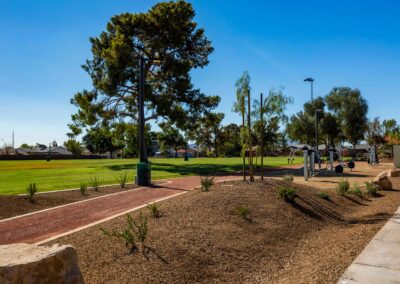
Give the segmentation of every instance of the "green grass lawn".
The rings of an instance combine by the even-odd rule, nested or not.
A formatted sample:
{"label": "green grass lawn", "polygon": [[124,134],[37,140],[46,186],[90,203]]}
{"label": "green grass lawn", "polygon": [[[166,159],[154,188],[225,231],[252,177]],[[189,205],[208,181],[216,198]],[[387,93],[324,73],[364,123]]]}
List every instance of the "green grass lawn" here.
{"label": "green grass lawn", "polygon": [[[101,160],[54,160],[49,162],[43,161],[0,161],[0,194],[12,194],[25,193],[25,190],[29,183],[35,182],[39,188],[39,191],[44,191],[73,188],[79,187],[80,183],[88,183],[91,177],[97,176],[101,178],[102,184],[113,184],[117,183],[116,178],[123,173],[127,172],[130,178],[129,182],[133,182],[136,171],[136,167],[137,159],[103,159]],[[152,165],[152,180],[184,176],[215,173],[223,173],[241,170],[242,166],[242,158],[194,158],[185,162],[182,158],[172,159],[167,159],[155,158],[151,159]],[[264,165],[269,167],[287,165],[287,157],[266,157],[264,160]],[[295,163],[302,163],[302,158],[297,156]]]}

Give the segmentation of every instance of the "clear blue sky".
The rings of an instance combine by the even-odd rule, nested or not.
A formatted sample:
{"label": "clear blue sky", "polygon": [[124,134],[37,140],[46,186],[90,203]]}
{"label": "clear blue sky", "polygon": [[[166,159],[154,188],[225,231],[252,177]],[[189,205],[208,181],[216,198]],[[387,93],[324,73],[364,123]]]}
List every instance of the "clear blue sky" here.
{"label": "clear blue sky", "polygon": [[[333,86],[348,86],[360,89],[371,105],[369,117],[394,118],[400,121],[399,107],[400,73],[400,22],[398,18],[400,2],[385,0],[285,1],[238,1],[192,0],[197,13],[196,20],[205,30],[215,49],[206,68],[193,72],[193,81],[204,93],[220,95],[223,99],[218,109],[226,114],[224,124],[241,121],[231,110],[234,98],[234,83],[244,70],[248,70],[252,79],[253,95],[257,96],[261,91],[265,93],[272,87],[285,86],[287,94],[294,97],[294,104],[288,110],[289,114],[299,111],[310,95],[309,85],[303,82],[304,77],[315,77],[315,95],[326,95]],[[74,93],[90,86],[90,79],[80,67],[90,55],[89,37],[96,36],[103,30],[111,16],[123,12],[143,12],[157,1],[131,0],[46,0],[2,0],[0,4],[0,143],[11,142],[11,132],[15,129],[17,146],[24,142],[31,143],[49,143],[55,139],[60,143],[66,140],[67,125],[75,108],[68,103]]]}

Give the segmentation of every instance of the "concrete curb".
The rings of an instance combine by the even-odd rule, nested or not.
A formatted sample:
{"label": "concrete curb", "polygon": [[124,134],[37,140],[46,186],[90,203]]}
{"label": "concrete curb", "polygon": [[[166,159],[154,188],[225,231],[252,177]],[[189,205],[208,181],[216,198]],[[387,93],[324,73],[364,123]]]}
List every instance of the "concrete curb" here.
{"label": "concrete curb", "polygon": [[[400,283],[400,207],[395,213],[378,232],[359,255],[346,270],[337,283],[340,284],[363,283],[368,284],[395,283]],[[374,180],[387,176],[391,177],[391,170],[385,172],[387,175],[379,174]]]}

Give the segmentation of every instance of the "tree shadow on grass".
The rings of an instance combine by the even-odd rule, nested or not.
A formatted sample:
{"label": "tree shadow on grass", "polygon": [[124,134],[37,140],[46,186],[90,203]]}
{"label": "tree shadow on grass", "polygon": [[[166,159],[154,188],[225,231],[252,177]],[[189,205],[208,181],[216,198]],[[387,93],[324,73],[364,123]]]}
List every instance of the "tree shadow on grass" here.
{"label": "tree shadow on grass", "polygon": [[[151,169],[154,171],[161,171],[176,174],[183,175],[181,176],[190,175],[206,175],[217,172],[221,174],[233,172],[238,171],[242,169],[242,164],[232,165],[227,165],[205,164],[185,164],[177,165],[165,163],[153,162],[151,164]],[[113,165],[107,166],[108,169],[115,171],[132,170],[136,170],[136,164],[132,163],[127,164]]]}

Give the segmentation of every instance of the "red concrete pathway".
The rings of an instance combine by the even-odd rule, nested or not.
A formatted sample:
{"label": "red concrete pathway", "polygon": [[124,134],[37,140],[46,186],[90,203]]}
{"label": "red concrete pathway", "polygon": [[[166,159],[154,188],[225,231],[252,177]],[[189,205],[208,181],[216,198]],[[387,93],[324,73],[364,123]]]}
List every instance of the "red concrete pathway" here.
{"label": "red concrete pathway", "polygon": [[[106,220],[119,214],[123,214],[136,208],[158,200],[175,196],[186,192],[192,190],[200,184],[199,177],[186,177],[171,180],[167,183],[156,187],[145,187],[92,199],[87,200],[28,214],[13,218],[0,221],[0,244],[21,243],[36,243],[45,241],[51,238],[72,232],[78,230],[83,227]],[[217,177],[217,182],[239,179],[241,179],[241,176],[225,176]]]}

